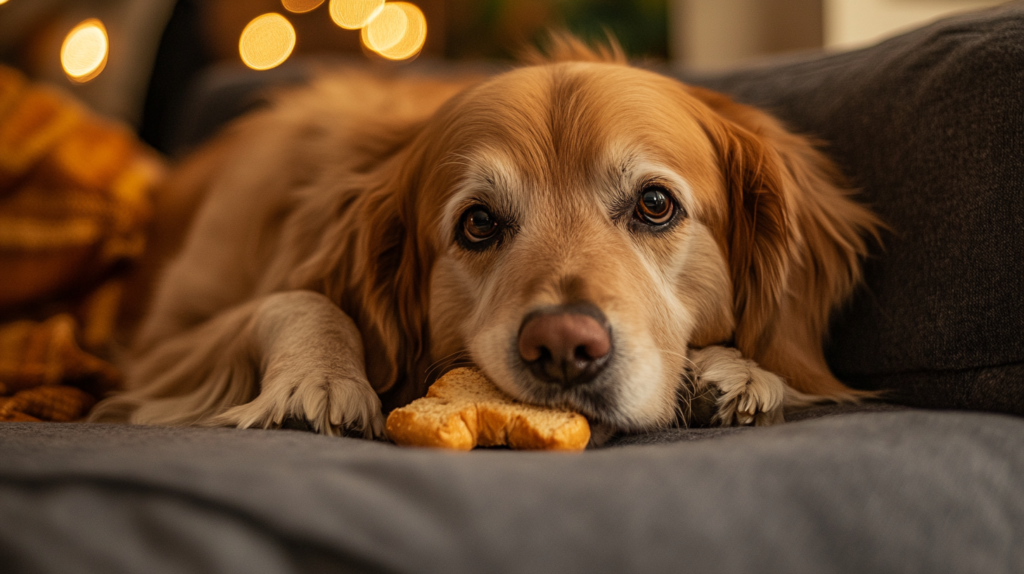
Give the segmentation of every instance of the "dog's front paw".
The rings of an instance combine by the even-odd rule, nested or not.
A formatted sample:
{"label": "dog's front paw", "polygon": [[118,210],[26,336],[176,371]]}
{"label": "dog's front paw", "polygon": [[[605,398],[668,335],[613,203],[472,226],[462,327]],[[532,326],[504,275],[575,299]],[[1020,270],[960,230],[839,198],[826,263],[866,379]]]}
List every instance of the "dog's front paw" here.
{"label": "dog's front paw", "polygon": [[232,408],[212,419],[209,424],[247,428],[278,428],[290,420],[304,421],[311,431],[331,436],[354,435],[370,438],[383,436],[384,419],[379,398],[365,379],[337,375],[326,370],[308,368],[268,373],[261,383],[261,392],[253,401]]}
{"label": "dog's front paw", "polygon": [[756,363],[743,357],[738,349],[715,346],[692,350],[690,358],[693,362],[698,386],[712,386],[718,389],[717,411],[711,422],[722,426],[747,425],[765,426],[784,422],[783,403],[786,385],[780,377],[759,367]]}

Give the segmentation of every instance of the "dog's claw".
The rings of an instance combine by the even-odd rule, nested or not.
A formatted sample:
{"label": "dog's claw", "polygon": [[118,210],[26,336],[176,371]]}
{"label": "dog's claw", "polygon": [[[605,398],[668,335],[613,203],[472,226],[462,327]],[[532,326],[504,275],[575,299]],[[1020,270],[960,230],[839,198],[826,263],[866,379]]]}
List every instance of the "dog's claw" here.
{"label": "dog's claw", "polygon": [[290,371],[286,376],[269,377],[263,381],[264,391],[251,402],[231,408],[206,422],[211,425],[232,426],[239,428],[295,428],[332,436],[359,435],[369,438],[382,436],[384,431],[384,420],[379,400],[367,382],[339,376],[325,376],[321,373],[301,375]]}
{"label": "dog's claw", "polygon": [[766,426],[782,421],[782,411],[785,383],[776,375],[760,368],[754,362],[744,358],[737,349],[722,347],[709,347],[692,351],[691,355],[700,384],[716,386],[719,391],[718,412],[712,421],[723,426],[738,425]]}
{"label": "dog's claw", "polygon": [[740,398],[738,409],[740,413],[752,416],[757,410],[755,399],[751,394],[743,394]]}

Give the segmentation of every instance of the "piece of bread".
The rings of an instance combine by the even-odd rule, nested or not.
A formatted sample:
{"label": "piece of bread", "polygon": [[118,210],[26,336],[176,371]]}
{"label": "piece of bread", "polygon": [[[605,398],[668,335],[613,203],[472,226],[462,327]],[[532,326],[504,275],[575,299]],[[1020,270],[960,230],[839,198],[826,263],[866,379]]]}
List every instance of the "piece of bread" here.
{"label": "piece of bread", "polygon": [[587,446],[590,436],[589,424],[582,415],[566,410],[534,406],[514,400],[498,389],[477,369],[461,368],[448,372],[430,387],[426,396],[392,412],[388,417],[386,427],[389,438],[398,445],[436,447],[468,451],[477,446],[507,446],[514,449],[547,450],[582,450]]}

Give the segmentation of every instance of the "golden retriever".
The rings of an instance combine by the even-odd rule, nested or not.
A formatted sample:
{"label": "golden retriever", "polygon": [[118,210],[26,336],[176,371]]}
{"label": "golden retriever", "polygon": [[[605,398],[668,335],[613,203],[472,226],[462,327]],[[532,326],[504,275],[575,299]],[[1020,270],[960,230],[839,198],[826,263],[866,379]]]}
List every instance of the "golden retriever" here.
{"label": "golden retriever", "polygon": [[[608,432],[635,432],[688,423],[693,397],[713,391],[716,424],[772,424],[783,419],[783,404],[823,400],[855,400],[859,394],[837,381],[825,363],[822,341],[831,311],[848,297],[860,278],[860,260],[880,223],[872,213],[853,201],[835,166],[806,139],[789,132],[771,116],[718,95],[627,64],[616,46],[595,50],[567,37],[555,38],[549,58],[490,78],[435,79],[381,78],[353,71],[321,78],[232,126],[219,140],[185,164],[163,193],[167,201],[200,205],[185,239],[158,281],[127,370],[127,391],[101,402],[91,419],[149,424],[276,428],[294,417],[323,434],[381,435],[385,410],[421,397],[434,378],[451,365],[475,363],[504,391],[525,402],[573,407]],[[185,226],[173,209],[161,213],[163,227],[172,231]]]}

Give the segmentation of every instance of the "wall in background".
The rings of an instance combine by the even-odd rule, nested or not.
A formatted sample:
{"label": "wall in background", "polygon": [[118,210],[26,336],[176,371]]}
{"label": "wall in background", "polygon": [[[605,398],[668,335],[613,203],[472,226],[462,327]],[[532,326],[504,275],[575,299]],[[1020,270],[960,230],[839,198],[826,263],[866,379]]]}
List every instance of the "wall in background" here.
{"label": "wall in background", "polygon": [[714,69],[728,67],[757,57],[776,53],[819,48],[823,45],[822,0],[671,0],[670,9],[672,28],[670,48],[672,60],[695,69]]}
{"label": "wall in background", "polygon": [[1006,2],[991,0],[824,0],[824,45],[829,48],[844,49],[870,44],[910,28],[918,27],[924,23],[952,14],[1000,4]]}
{"label": "wall in background", "polygon": [[671,33],[670,38],[670,53],[673,60],[683,66],[699,70],[709,70],[725,68],[774,54],[818,48],[845,49],[865,45],[950,14],[1006,3],[998,0],[670,0]]}

